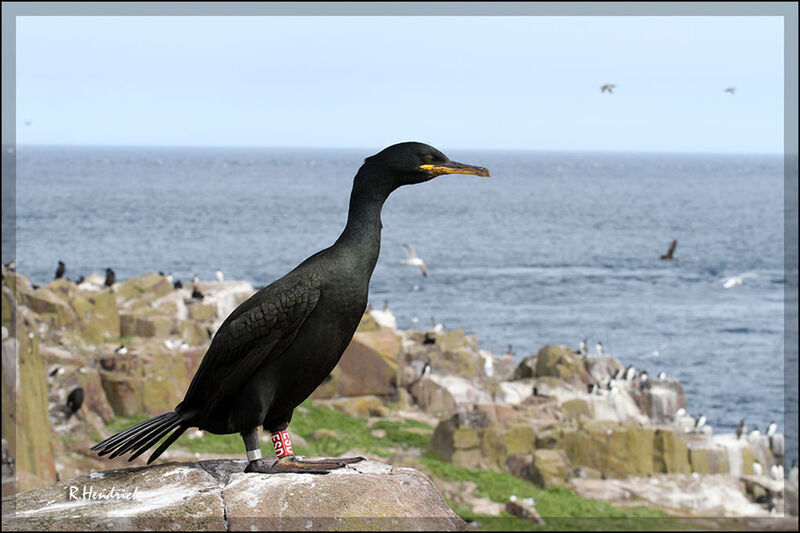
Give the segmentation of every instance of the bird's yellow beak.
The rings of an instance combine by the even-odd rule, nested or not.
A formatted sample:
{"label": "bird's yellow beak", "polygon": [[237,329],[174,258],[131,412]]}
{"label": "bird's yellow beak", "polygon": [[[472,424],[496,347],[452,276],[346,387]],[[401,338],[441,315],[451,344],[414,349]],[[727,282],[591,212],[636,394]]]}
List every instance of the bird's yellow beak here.
{"label": "bird's yellow beak", "polygon": [[491,175],[489,170],[483,167],[468,165],[452,161],[442,164],[424,164],[419,167],[435,177],[444,174],[466,174],[475,175],[483,177],[490,177]]}

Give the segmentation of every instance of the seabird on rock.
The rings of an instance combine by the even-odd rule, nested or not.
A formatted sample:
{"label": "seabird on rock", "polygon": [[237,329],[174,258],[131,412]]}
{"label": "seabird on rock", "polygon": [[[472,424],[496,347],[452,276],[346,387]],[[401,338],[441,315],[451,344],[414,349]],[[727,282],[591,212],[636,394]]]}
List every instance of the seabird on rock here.
{"label": "seabird on rock", "polygon": [[13,271],[17,270],[16,269],[16,260],[14,259],[4,265],[6,269]]}
{"label": "seabird on rock", "polygon": [[83,275],[82,275],[77,279],[76,284],[79,285],[85,281],[85,279]]}
{"label": "seabird on rock", "polygon": [[747,430],[745,418],[742,418],[739,423],[736,430],[736,437],[738,441],[744,433],[746,433]]}
{"label": "seabird on rock", "polygon": [[701,427],[705,425],[707,420],[705,415],[701,413],[697,419],[694,427],[696,433]]}
{"label": "seabird on rock", "polygon": [[615,373],[614,375],[614,379],[620,380],[624,378],[625,372],[625,368],[623,367],[619,367]]}
{"label": "seabird on rock", "polygon": [[675,251],[677,244],[677,240],[673,240],[666,254],[663,255],[659,258],[662,260],[671,260],[675,259],[673,255]]}
{"label": "seabird on rock", "polygon": [[200,281],[199,280],[198,274],[194,274],[192,278],[192,283],[196,283]]}
{"label": "seabird on rock", "polygon": [[113,286],[115,282],[115,273],[111,268],[107,268],[106,271],[106,277],[104,282],[104,286],[109,287]]}
{"label": "seabird on rock", "polygon": [[114,350],[114,353],[121,355],[124,355],[128,353],[128,348],[123,344],[121,344],[118,348]]}
{"label": "seabird on rock", "polygon": [[602,343],[598,341],[597,345],[596,346],[596,350],[598,355],[604,355],[604,351]]}
{"label": "seabird on rock", "polygon": [[626,368],[624,380],[628,381],[632,381],[634,378],[636,374],[636,368],[632,365],[630,365]]}
{"label": "seabird on rock", "polygon": [[67,398],[66,407],[67,405],[67,420],[80,409],[84,400],[84,391],[81,387],[77,387],[70,392]]}
{"label": "seabird on rock", "polygon": [[659,380],[664,380],[666,379],[666,375],[664,371],[660,371],[659,373],[658,371],[657,378]]}
{"label": "seabird on rock", "polygon": [[587,340],[585,337],[580,343],[579,349],[578,353],[582,356],[584,356],[588,355],[588,347]]}
{"label": "seabird on rock", "polygon": [[202,299],[204,298],[204,294],[195,286],[197,285],[193,285],[193,290],[191,296],[192,298],[197,299]]}
{"label": "seabird on rock", "polygon": [[60,260],[59,259],[57,268],[54,279],[61,279],[63,276],[65,272],[66,268],[64,263]]}
{"label": "seabird on rock", "polygon": [[645,382],[648,381],[649,377],[649,373],[645,370],[642,370],[638,377],[641,382]]}
{"label": "seabird on rock", "polygon": [[612,95],[613,91],[613,90],[616,86],[613,84],[604,84],[601,88],[601,93],[607,92]]}
{"label": "seabird on rock", "polygon": [[165,276],[166,280],[171,284],[173,283],[173,275],[170,273]]}
{"label": "seabird on rock", "polygon": [[221,269],[217,268],[215,274],[216,274],[216,278],[218,282],[224,282],[224,275]]}
{"label": "seabird on rock", "polygon": [[675,412],[675,416],[678,417],[682,417],[687,416],[687,410],[684,408],[680,408]]}
{"label": "seabird on rock", "polygon": [[775,421],[771,421],[768,426],[766,430],[766,435],[768,436],[772,436],[776,433],[777,429],[777,424]]}
{"label": "seabird on rock", "polygon": [[483,368],[485,376],[490,378],[494,376],[494,365],[492,353],[482,350],[481,356],[484,358],[484,363]]}
{"label": "seabird on rock", "polygon": [[174,289],[182,289],[183,287],[181,280],[176,280],[173,285]]}
{"label": "seabird on rock", "polygon": [[759,476],[763,475],[763,469],[761,465],[757,460],[753,464],[753,472],[755,476]]}
{"label": "seabird on rock", "polygon": [[[433,147],[420,143],[408,142],[391,146],[366,160],[355,176],[346,227],[334,244],[308,258],[286,275],[256,293],[236,308],[219,327],[195,374],[183,399],[172,411],[135,425],[95,445],[92,449],[112,458],[131,451],[133,460],[165,438],[148,459],[148,464],[156,459],[188,429],[197,428],[215,434],[239,433],[243,438],[249,462],[245,471],[264,473],[324,473],[364,459],[360,457],[314,460],[298,459],[294,456],[288,434],[288,426],[294,411],[334,369],[353,337],[367,304],[370,279],[380,253],[381,210],[388,196],[400,186],[424,182],[444,174],[468,174],[489,177],[489,170],[454,162]],[[259,426],[270,432],[278,460],[262,461],[258,435]]]}
{"label": "seabird on rock", "polygon": [[440,323],[432,316],[431,319],[431,323],[433,332],[438,334],[442,332],[444,330],[444,326]]}
{"label": "seabird on rock", "polygon": [[428,273],[426,266],[423,260],[417,256],[417,254],[414,248],[406,244],[402,244],[407,253],[407,258],[401,261],[401,264],[406,265],[414,266],[418,266],[423,276],[427,277]]}

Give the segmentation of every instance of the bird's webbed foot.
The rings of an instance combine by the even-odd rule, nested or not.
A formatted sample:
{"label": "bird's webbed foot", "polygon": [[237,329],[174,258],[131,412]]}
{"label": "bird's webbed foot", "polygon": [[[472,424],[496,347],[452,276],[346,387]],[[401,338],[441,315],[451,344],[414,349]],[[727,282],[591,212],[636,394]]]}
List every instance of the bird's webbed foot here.
{"label": "bird's webbed foot", "polygon": [[294,455],[280,457],[279,459],[263,458],[250,461],[245,470],[246,473],[254,472],[267,474],[288,473],[326,474],[335,469],[341,468],[349,464],[365,460],[361,457],[336,459],[308,460],[297,459]]}

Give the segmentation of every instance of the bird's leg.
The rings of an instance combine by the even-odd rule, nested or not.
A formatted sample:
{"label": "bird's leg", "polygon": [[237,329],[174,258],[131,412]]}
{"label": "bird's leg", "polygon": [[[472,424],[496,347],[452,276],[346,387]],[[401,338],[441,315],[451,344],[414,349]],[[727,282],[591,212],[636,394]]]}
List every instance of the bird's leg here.
{"label": "bird's leg", "polygon": [[271,462],[262,458],[258,447],[257,428],[247,435],[243,434],[248,455],[249,463],[244,472],[275,473],[301,473],[326,474],[331,470],[341,468],[345,465],[365,460],[361,457],[337,459],[309,460],[301,460],[296,458],[293,453],[286,425],[282,427],[271,430],[273,446],[278,459]]}

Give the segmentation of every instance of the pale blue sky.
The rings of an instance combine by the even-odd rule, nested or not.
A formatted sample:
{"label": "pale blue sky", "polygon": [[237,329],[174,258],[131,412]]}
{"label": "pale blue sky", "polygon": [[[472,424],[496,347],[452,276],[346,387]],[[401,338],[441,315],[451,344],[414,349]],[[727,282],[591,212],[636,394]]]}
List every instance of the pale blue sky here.
{"label": "pale blue sky", "polygon": [[[404,140],[420,140],[445,149],[497,149],[781,153],[783,149],[783,21],[782,17],[311,17],[18,17],[17,22],[17,143],[22,144],[85,144],[332,147],[378,148]],[[600,85],[615,83],[615,94],[601,94]],[[729,86],[737,87],[733,96],[723,91]]]}

